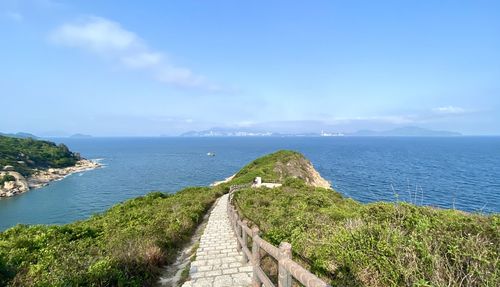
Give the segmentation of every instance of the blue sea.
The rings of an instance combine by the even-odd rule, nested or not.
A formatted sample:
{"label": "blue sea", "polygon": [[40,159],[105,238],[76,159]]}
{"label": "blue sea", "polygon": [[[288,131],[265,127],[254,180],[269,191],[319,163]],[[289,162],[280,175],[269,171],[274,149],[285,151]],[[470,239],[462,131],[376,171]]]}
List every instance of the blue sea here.
{"label": "blue sea", "polygon": [[[500,137],[460,137],[438,138],[374,137],[288,137],[282,138],[267,137],[263,138],[122,138],[52,139],[70,146],[71,150],[80,152],[85,158],[101,160],[103,168],[72,175],[42,188],[33,190],[13,198],[0,199],[0,231],[17,224],[61,224],[87,218],[93,214],[104,211],[116,203],[154,191],[162,191],[172,193],[189,186],[204,186],[233,174],[253,159],[268,153],[282,149],[297,150],[309,158],[322,176],[331,182],[334,188],[345,196],[364,202],[385,201],[407,201],[417,204],[485,213],[500,212]],[[206,156],[208,151],[216,153],[215,157]]]}

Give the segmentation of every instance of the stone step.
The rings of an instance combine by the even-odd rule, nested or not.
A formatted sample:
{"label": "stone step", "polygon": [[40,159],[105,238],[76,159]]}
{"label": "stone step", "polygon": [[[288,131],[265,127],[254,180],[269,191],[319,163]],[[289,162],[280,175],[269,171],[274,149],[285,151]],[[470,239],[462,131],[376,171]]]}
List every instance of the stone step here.
{"label": "stone step", "polygon": [[228,195],[226,194],[219,199],[211,213],[206,227],[203,234],[200,239],[200,244],[196,254],[196,260],[191,263],[190,274],[190,281],[185,282],[182,287],[214,286],[218,286],[222,287],[227,286],[236,287],[241,286],[247,287],[251,285],[252,271],[252,266],[247,263],[243,263],[243,258],[242,253],[237,251],[237,240],[230,223],[227,213]]}

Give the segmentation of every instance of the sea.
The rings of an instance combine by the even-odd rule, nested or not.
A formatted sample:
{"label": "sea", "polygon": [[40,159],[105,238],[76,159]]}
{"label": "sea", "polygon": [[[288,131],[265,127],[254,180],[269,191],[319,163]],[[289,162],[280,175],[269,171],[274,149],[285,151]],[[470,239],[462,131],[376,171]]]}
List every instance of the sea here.
{"label": "sea", "polygon": [[[71,175],[62,180],[11,198],[0,199],[0,231],[18,224],[62,224],[85,219],[94,214],[102,212],[117,203],[155,191],[174,193],[188,186],[204,186],[232,175],[252,160],[269,153],[282,149],[296,150],[302,153],[309,159],[324,178],[331,182],[333,188],[344,196],[366,203],[380,201],[404,201],[422,205],[480,213],[500,213],[500,137],[465,137],[226,137],[210,137],[194,138],[172,137],[140,138],[56,138],[51,140],[66,145],[86,158],[97,160],[103,164],[102,168]],[[215,157],[206,154],[215,152]]]}

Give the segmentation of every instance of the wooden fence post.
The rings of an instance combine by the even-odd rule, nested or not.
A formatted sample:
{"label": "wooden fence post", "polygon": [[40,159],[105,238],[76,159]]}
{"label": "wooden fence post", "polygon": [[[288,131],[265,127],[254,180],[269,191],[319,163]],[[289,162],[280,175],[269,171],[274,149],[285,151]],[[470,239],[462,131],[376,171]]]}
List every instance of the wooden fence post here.
{"label": "wooden fence post", "polygon": [[260,249],[256,241],[255,240],[256,238],[259,234],[259,229],[257,226],[253,226],[251,230],[252,230],[252,259],[253,271],[252,286],[255,287],[259,287],[263,284],[258,276],[258,268],[260,268],[260,259],[261,261],[260,253]]}
{"label": "wooden fence post", "polygon": [[232,227],[235,233],[237,233],[237,228],[238,224],[237,226],[238,217],[234,209],[235,208],[232,208],[232,212],[233,218],[231,223],[232,225]]}
{"label": "wooden fence post", "polygon": [[241,252],[242,248],[242,244],[241,244],[239,239],[242,238],[242,233],[244,234],[246,232],[242,232],[242,227],[236,222],[236,228],[237,244],[237,248],[238,252]]}
{"label": "wooden fence post", "polygon": [[[244,229],[243,226],[247,227],[247,224],[248,222],[245,218],[242,222],[242,226],[240,226],[240,235],[242,232],[242,240],[244,247],[248,248],[248,240],[247,233]],[[247,256],[246,252],[243,252],[243,262],[244,264],[248,262],[249,260],[248,256]]]}
{"label": "wooden fence post", "polygon": [[286,242],[282,242],[279,247],[280,251],[280,255],[278,259],[278,287],[291,287],[292,285],[292,277],[290,273],[282,266],[282,260],[289,259],[293,258],[292,257],[291,250],[291,246],[290,244]]}

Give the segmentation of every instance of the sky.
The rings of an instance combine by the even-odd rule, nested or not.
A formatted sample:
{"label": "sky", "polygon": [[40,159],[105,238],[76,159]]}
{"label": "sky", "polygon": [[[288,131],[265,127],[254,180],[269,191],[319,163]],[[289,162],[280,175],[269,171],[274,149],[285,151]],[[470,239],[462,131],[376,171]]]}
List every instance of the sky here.
{"label": "sky", "polygon": [[351,132],[361,129],[381,130],[409,126],[455,131],[470,135],[500,135],[500,1],[225,1],[78,1],[46,0],[0,0],[0,81],[1,111],[0,132],[29,132],[42,136],[62,136],[79,133],[101,136],[144,136],[177,135],[187,131],[208,129],[214,127],[305,132]]}

